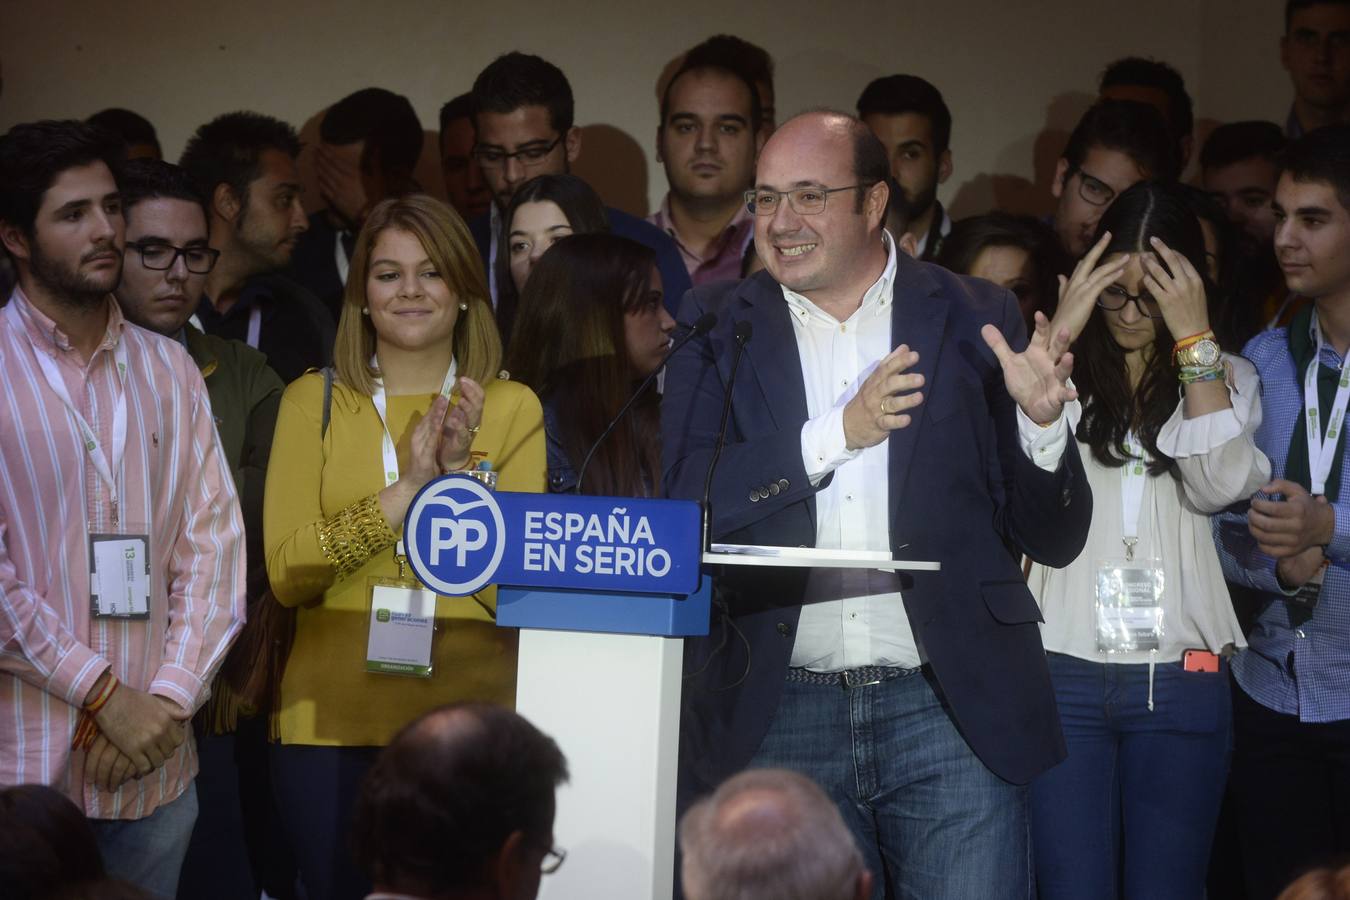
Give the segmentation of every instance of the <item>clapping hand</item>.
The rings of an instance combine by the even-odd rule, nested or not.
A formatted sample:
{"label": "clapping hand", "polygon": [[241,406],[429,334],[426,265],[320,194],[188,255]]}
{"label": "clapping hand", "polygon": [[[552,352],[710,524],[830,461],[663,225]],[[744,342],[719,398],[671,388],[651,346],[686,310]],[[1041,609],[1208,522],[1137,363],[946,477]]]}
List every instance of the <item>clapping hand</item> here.
{"label": "clapping hand", "polygon": [[440,433],[440,442],[436,457],[440,471],[446,473],[464,468],[469,461],[472,444],[481,423],[485,394],[484,389],[471,379],[462,376],[458,379],[460,399],[456,406],[445,416]]}
{"label": "clapping hand", "polygon": [[846,445],[850,450],[870,447],[880,443],[893,431],[907,427],[913,421],[908,413],[922,402],[923,377],[920,373],[906,374],[919,360],[919,355],[903,343],[881,360],[863,382],[857,393],[846,405],[842,417]]}

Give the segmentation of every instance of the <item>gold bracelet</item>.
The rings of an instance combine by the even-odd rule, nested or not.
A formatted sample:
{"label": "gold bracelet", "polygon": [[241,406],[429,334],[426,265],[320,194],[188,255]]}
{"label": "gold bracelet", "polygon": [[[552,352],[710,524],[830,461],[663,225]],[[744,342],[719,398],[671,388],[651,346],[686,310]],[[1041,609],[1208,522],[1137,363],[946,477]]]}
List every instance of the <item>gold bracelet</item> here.
{"label": "gold bracelet", "polygon": [[379,504],[378,495],[372,495],[351,505],[320,524],[318,530],[320,547],[325,557],[333,566],[339,579],[345,577],[358,569],[374,555],[396,543],[397,537],[386,521]]}

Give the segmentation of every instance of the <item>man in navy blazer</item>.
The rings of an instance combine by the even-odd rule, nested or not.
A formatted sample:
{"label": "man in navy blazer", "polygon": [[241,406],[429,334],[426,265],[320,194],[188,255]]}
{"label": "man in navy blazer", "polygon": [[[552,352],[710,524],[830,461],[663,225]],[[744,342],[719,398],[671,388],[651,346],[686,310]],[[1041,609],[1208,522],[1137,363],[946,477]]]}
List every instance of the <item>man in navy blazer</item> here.
{"label": "man in navy blazer", "polygon": [[716,311],[719,324],[669,363],[662,412],[665,483],[671,497],[701,498],[741,328],[752,327],[734,389],[729,437],[711,488],[712,538],[718,542],[886,551],[901,559],[940,561],[941,572],[890,573],[863,569],[725,567],[709,636],[688,640],[681,732],[681,799],[684,804],[746,766],[784,766],[820,781],[856,835],[881,892],[928,898],[1030,897],[1025,784],[1066,755],[1038,628],[1040,613],[1020,574],[1019,555],[1064,566],[1082,551],[1091,513],[1091,495],[1061,409],[1075,395],[1066,383],[1073,364],[1064,335],[1051,336],[1044,321],[1029,345],[1011,293],[899,254],[882,226],[887,199],[885,151],[861,122],[843,114],[808,112],[779,128],[762,150],[753,193],[757,251],[767,270],[743,282],[694,288],[683,301],[681,319]]}

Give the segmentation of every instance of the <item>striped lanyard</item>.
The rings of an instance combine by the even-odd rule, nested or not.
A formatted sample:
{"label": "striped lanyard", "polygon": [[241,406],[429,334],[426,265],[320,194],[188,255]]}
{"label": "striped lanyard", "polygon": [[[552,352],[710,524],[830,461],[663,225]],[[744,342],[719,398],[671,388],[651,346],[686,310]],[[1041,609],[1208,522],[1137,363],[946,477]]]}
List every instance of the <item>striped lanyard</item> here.
{"label": "striped lanyard", "polygon": [[1350,401],[1350,355],[1343,361],[1337,390],[1330,410],[1324,439],[1320,426],[1318,375],[1323,344],[1321,329],[1316,314],[1312,318],[1312,327],[1316,345],[1316,352],[1305,373],[1304,394],[1305,416],[1311,494],[1323,496],[1331,469],[1347,406]]}
{"label": "striped lanyard", "polygon": [[1138,541],[1138,526],[1144,489],[1147,479],[1147,463],[1145,451],[1132,432],[1127,434],[1121,448],[1126,458],[1126,463],[1121,467],[1122,533],[1127,560],[1133,560],[1135,547]]}

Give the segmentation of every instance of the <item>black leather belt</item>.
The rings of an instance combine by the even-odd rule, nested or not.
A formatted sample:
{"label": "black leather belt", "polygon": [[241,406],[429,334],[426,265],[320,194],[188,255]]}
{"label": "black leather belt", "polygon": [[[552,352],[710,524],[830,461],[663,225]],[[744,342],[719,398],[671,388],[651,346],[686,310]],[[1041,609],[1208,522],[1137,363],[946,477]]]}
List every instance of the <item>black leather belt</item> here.
{"label": "black leather belt", "polygon": [[804,668],[788,668],[786,678],[788,682],[818,686],[841,688],[847,690],[873,685],[905,676],[919,671],[919,668],[908,668],[881,666],[865,666],[838,672],[826,673],[810,671]]}

